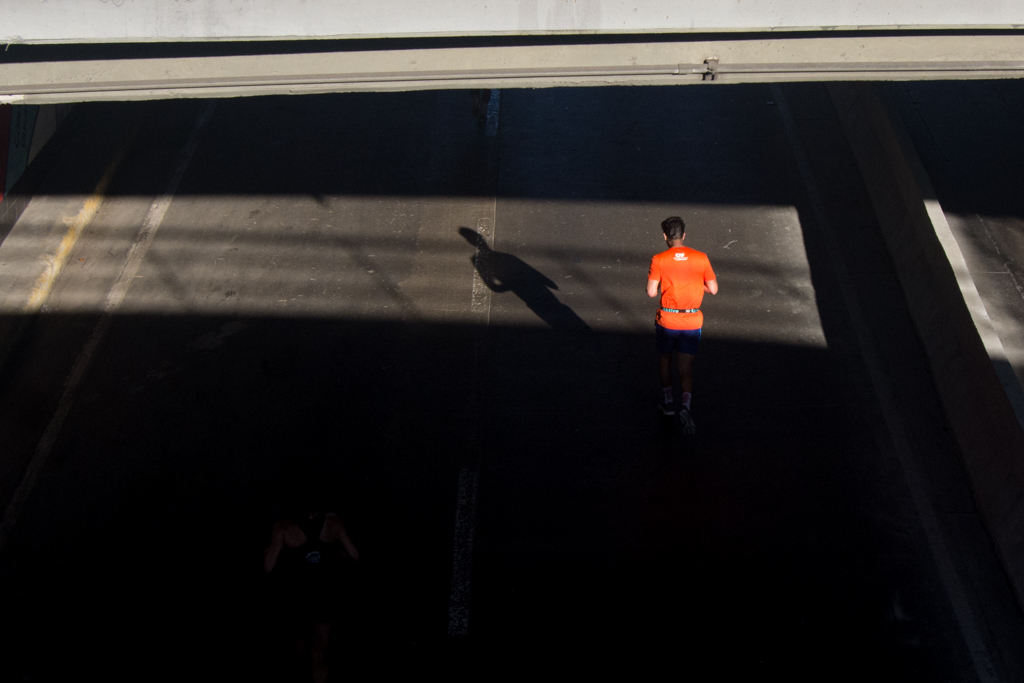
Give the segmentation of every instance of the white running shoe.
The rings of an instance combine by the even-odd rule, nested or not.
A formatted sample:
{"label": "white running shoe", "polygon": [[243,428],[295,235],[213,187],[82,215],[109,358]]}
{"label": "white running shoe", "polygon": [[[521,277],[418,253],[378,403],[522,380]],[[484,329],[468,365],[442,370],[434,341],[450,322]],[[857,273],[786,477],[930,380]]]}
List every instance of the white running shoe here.
{"label": "white running shoe", "polygon": [[679,412],[679,419],[684,435],[694,435],[696,430],[695,428],[695,424],[687,408],[683,407]]}
{"label": "white running shoe", "polygon": [[674,407],[674,401],[671,403],[666,403],[664,398],[660,398],[658,402],[658,406],[664,416],[672,416],[676,415],[676,411]]}

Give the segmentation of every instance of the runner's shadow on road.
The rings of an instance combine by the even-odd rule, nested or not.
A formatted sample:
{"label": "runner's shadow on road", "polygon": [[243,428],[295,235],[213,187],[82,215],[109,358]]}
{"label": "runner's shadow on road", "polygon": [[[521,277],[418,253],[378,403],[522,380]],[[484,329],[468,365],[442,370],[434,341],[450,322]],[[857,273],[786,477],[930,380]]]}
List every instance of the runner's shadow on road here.
{"label": "runner's shadow on road", "polygon": [[482,280],[491,291],[496,293],[511,292],[517,296],[539,317],[552,328],[559,331],[587,331],[591,329],[571,308],[558,300],[552,290],[558,290],[557,284],[546,276],[514,255],[492,250],[483,237],[469,227],[460,227],[458,233],[477,250],[472,261]]}

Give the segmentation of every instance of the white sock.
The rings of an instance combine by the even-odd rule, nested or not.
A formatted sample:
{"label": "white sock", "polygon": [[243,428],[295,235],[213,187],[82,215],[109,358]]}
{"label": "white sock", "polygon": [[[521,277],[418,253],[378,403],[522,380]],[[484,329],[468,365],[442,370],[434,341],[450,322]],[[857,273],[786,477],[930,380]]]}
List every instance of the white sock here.
{"label": "white sock", "polygon": [[682,402],[685,408],[689,411],[690,407],[692,396],[691,392],[684,392],[682,395]]}
{"label": "white sock", "polygon": [[666,405],[672,404],[674,400],[672,387],[663,387],[663,398]]}

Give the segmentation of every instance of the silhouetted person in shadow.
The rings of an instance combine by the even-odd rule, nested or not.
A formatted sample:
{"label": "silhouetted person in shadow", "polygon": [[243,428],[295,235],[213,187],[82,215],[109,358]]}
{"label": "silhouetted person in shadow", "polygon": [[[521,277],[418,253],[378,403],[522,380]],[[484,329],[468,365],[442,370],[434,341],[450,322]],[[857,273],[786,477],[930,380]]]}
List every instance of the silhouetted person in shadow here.
{"label": "silhouetted person in shadow", "polygon": [[288,515],[274,525],[270,543],[264,552],[264,570],[281,581],[280,587],[289,616],[297,630],[299,650],[304,659],[308,655],[314,681],[321,683],[327,680],[328,670],[327,654],[332,624],[347,606],[344,597],[352,592],[353,574],[352,567],[359,558],[359,554],[338,514],[315,509]]}
{"label": "silhouetted person in shadow", "polygon": [[551,290],[558,290],[557,284],[532,267],[513,255],[491,250],[485,239],[476,232],[466,227],[460,227],[459,232],[477,251],[472,260],[483,281],[491,291],[498,293],[510,291],[520,298],[532,311],[553,329],[561,331],[586,331],[590,328],[573,310],[558,300]]}

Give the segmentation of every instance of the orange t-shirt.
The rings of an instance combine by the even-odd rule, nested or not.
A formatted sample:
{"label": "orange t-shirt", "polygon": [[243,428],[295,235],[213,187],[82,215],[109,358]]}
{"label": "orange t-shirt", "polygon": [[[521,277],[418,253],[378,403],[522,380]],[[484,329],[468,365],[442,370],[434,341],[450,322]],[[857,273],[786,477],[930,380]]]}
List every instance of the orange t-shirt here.
{"label": "orange t-shirt", "polygon": [[[700,307],[704,293],[704,282],[716,279],[708,258],[705,253],[686,247],[676,247],[655,255],[651,262],[648,279],[661,281],[661,307],[673,309],[692,309]],[[699,311],[692,313],[670,313],[659,309],[655,322],[665,328],[681,330],[700,329],[703,323],[703,314]]]}

